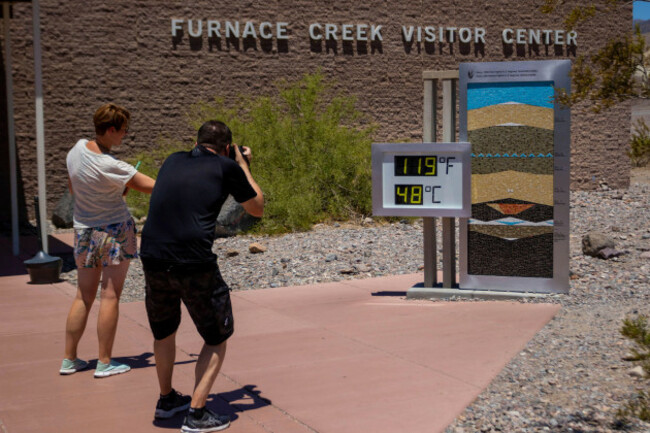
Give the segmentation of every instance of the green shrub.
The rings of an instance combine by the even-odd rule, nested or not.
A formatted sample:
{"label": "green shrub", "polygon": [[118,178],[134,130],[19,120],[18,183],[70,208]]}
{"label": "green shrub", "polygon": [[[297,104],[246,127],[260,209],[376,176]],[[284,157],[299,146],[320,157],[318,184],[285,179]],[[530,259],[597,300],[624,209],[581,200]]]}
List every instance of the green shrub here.
{"label": "green shrub", "polygon": [[634,167],[645,167],[650,161],[650,129],[642,119],[638,119],[634,127],[634,131],[630,143],[630,148],[627,153]]}
{"label": "green shrub", "polygon": [[[342,220],[369,214],[371,210],[371,136],[375,126],[365,120],[355,106],[356,98],[333,89],[331,82],[327,84],[321,72],[305,75],[295,82],[278,81],[271,95],[254,97],[242,96],[233,102],[217,97],[211,102],[201,102],[191,107],[187,118],[196,131],[204,121],[212,119],[222,120],[232,129],[234,143],[252,148],[251,172],[265,194],[265,215],[257,229],[265,234],[308,229],[315,223],[330,219]],[[160,155],[188,146],[177,144],[164,146],[162,150],[146,156],[137,155],[153,167],[159,166]],[[139,197],[129,195],[129,203]]]}
{"label": "green shrub", "polygon": [[[639,362],[647,374],[650,374],[650,328],[648,325],[647,317],[643,315],[636,316],[638,317],[624,319],[623,326],[620,330],[621,334],[635,343],[635,347],[632,349],[633,357],[632,361]],[[621,408],[617,412],[618,422],[622,425],[626,424],[629,417],[636,417],[646,422],[650,422],[650,393],[641,391]]]}
{"label": "green shrub", "polygon": [[[190,150],[193,143],[182,144],[177,142],[173,142],[168,139],[158,138],[160,145],[146,152],[138,153],[127,161],[134,165],[140,162],[141,164],[138,171],[155,179],[162,164],[168,155],[180,150]],[[149,205],[150,195],[133,190],[130,190],[126,198],[127,205],[135,218],[139,218],[147,215]]]}
{"label": "green shrub", "polygon": [[639,391],[636,395],[621,408],[617,412],[617,423],[622,426],[629,424],[629,418],[634,417],[646,422],[650,422],[650,393]]}
{"label": "green shrub", "polygon": [[647,374],[650,376],[650,328],[648,325],[647,317],[643,315],[640,315],[634,318],[626,318],[623,322],[623,326],[620,331],[622,335],[631,340],[635,343],[635,348],[631,349],[634,356],[633,360],[639,362]]}

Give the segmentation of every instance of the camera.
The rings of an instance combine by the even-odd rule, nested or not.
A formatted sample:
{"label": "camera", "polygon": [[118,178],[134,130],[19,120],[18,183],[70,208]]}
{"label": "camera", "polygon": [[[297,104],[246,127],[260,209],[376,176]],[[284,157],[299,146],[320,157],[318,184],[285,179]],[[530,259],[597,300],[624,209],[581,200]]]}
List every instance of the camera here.
{"label": "camera", "polygon": [[[229,155],[228,155],[232,160],[236,160],[236,152],[233,145],[230,145],[229,151]],[[251,165],[248,159],[244,154],[244,150],[243,146],[238,146],[241,154],[245,161],[247,165]]]}

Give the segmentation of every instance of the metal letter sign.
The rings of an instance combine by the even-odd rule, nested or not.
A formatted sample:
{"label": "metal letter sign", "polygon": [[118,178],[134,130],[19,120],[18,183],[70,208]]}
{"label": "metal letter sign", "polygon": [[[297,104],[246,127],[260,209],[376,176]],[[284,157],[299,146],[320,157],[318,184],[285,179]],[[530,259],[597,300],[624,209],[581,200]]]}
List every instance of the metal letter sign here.
{"label": "metal letter sign", "polygon": [[461,217],[468,217],[470,213],[469,181],[470,177],[470,143],[373,143],[372,148],[372,184],[373,214],[379,216]]}
{"label": "metal letter sign", "polygon": [[569,91],[571,62],[567,60],[460,64],[459,72],[460,88],[460,139],[472,143],[471,216],[460,223],[460,288],[474,289],[550,293],[569,292],[569,254],[570,110],[554,101],[558,87]]}

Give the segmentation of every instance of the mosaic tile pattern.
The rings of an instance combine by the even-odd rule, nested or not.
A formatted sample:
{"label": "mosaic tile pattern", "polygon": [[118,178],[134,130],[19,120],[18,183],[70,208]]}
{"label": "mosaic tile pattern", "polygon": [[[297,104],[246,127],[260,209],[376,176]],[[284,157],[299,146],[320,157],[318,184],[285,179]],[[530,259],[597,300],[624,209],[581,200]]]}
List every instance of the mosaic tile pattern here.
{"label": "mosaic tile pattern", "polygon": [[468,117],[467,122],[468,132],[478,129],[512,123],[512,124],[530,126],[540,128],[549,129],[553,129],[553,109],[549,108],[533,106],[512,102],[502,104],[484,107],[473,110],[468,110]]}
{"label": "mosaic tile pattern", "polygon": [[508,156],[503,156],[497,153],[498,156],[490,156],[494,154],[476,154],[472,151],[472,174],[483,174],[500,173],[511,170],[518,172],[537,174],[546,174],[553,171],[553,157],[545,155],[529,153],[518,154],[518,153],[508,154]]}
{"label": "mosaic tile pattern", "polygon": [[513,227],[509,226],[492,225],[480,225],[474,224],[470,226],[470,231],[484,234],[508,240],[518,239],[546,234],[553,234],[553,226],[517,226]]}
{"label": "mosaic tile pattern", "polygon": [[553,147],[553,137],[554,131],[551,129],[541,128],[512,123],[476,129],[468,132],[468,138],[472,145],[472,154],[511,155],[530,155],[531,145],[536,149],[534,156],[552,154],[554,150]]}
{"label": "mosaic tile pattern", "polygon": [[[514,217],[526,221],[534,223],[539,222],[548,221],[553,219],[553,207],[548,205],[541,204],[512,199],[505,199],[494,202],[472,204],[472,218],[486,223],[495,220],[502,219],[506,217]],[[522,208],[519,212],[513,213],[503,211],[503,207],[511,204],[527,205],[527,208]],[[497,206],[502,209],[496,209]]]}
{"label": "mosaic tile pattern", "polygon": [[552,259],[553,243],[553,234],[547,234],[512,240],[487,235],[470,230],[468,234],[468,241],[471,246],[470,254],[468,258],[468,266],[471,274],[478,275],[505,276],[553,278],[552,260],[549,262],[549,253]]}
{"label": "mosaic tile pattern", "polygon": [[[553,205],[553,179],[552,174],[541,174],[525,173],[512,170],[495,173],[485,174],[472,174],[472,188],[471,195],[472,204],[491,202],[507,198],[521,200],[551,206]],[[472,158],[472,172],[474,173],[474,162],[477,158]]]}
{"label": "mosaic tile pattern", "polygon": [[472,214],[468,228],[468,274],[479,275],[553,278],[553,138],[554,114],[552,100],[554,90],[551,82],[538,83],[512,83],[469,84],[468,89],[468,138],[472,145]]}

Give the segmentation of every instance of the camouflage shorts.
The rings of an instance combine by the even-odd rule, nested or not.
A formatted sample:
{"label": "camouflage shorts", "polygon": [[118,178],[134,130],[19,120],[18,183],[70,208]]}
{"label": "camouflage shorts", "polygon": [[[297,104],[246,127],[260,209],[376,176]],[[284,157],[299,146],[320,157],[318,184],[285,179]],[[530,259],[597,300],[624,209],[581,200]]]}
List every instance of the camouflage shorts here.
{"label": "camouflage shorts", "polygon": [[160,340],[165,338],[177,331],[181,318],[181,300],[185,305],[199,333],[207,345],[217,345],[228,339],[234,333],[234,324],[229,289],[222,277],[216,262],[196,265],[192,264],[167,264],[143,258],[146,295],[145,301],[149,322],[155,339]]}

